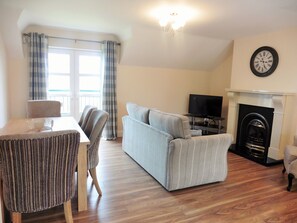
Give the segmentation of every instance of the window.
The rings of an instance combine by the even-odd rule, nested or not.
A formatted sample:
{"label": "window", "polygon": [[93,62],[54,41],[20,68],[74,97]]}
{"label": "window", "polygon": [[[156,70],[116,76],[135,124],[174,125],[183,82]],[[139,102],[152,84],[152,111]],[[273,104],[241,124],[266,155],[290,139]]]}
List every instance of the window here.
{"label": "window", "polygon": [[59,100],[62,104],[62,109],[61,111],[63,116],[72,116],[79,120],[81,113],[86,105],[92,105],[101,108],[102,71],[102,57],[100,52],[76,50],[60,49],[50,48],[48,55],[48,67],[49,71],[48,86],[48,99],[55,100]]}

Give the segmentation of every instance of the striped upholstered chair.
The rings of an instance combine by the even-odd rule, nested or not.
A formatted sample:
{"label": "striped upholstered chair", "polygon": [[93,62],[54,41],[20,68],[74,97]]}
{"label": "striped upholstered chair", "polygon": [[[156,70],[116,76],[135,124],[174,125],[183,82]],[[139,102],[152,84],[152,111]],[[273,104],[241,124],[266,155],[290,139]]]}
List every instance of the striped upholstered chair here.
{"label": "striped upholstered chair", "polygon": [[30,118],[34,118],[53,117],[60,117],[61,115],[61,103],[60,101],[50,100],[28,100],[27,105],[27,117]]}
{"label": "striped upholstered chair", "polygon": [[12,212],[12,222],[21,222],[21,213],[30,213],[40,211],[64,204],[64,210],[66,221],[68,223],[73,221],[71,207],[71,199],[75,193],[74,180],[75,169],[77,164],[77,159],[80,136],[79,132],[72,130],[67,131],[62,131],[42,133],[4,136],[0,136],[0,156],[2,173],[3,187],[3,195],[4,203],[8,211]]}
{"label": "striped upholstered chair", "polygon": [[293,180],[297,178],[297,135],[295,135],[294,138],[293,145],[287,145],[285,148],[284,153],[284,157],[283,162],[284,166],[283,173],[287,172],[288,176],[288,183],[287,190],[290,191],[291,191]]}
{"label": "striped upholstered chair", "polygon": [[100,196],[102,195],[102,192],[99,185],[97,178],[96,172],[96,168],[99,162],[99,152],[98,154],[101,136],[109,115],[107,112],[100,110],[93,110],[87,122],[85,129],[83,129],[85,133],[88,137],[90,141],[90,145],[89,143],[87,154],[88,152],[88,169],[90,173],[97,191]]}
{"label": "striped upholstered chair", "polygon": [[79,121],[78,123],[83,130],[86,127],[87,121],[88,120],[90,115],[92,112],[93,111],[97,108],[91,105],[87,105],[85,106]]}

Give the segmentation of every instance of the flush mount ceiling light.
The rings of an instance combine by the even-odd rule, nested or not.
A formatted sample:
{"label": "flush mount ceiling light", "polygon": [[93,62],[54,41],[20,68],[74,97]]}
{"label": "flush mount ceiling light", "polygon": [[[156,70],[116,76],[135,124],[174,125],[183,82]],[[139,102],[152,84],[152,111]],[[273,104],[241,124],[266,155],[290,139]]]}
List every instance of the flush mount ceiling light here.
{"label": "flush mount ceiling light", "polygon": [[159,22],[159,24],[165,32],[167,32],[173,35],[177,32],[182,30],[188,20],[192,19],[196,14],[196,11],[195,11],[191,8],[184,6],[163,6],[153,11],[152,14],[156,17]]}

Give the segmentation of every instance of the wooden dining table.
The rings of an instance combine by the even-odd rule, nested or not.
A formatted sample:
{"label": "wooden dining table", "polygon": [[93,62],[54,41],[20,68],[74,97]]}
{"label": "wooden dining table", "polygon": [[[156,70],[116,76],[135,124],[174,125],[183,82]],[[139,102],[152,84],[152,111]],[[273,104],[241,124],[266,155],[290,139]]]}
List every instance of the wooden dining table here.
{"label": "wooden dining table", "polygon": [[[0,135],[5,135],[22,134],[38,132],[49,131],[73,130],[77,130],[80,134],[80,142],[78,156],[77,172],[78,200],[78,212],[82,211],[87,210],[87,146],[90,142],[88,138],[78,124],[76,120],[72,117],[51,117],[49,118],[33,118],[29,119],[25,118],[17,119],[11,119],[4,127],[0,129]],[[3,201],[1,200],[0,206],[0,216],[4,216],[3,211]],[[2,193],[2,185],[0,185],[0,193]],[[0,195],[0,199],[2,198]]]}

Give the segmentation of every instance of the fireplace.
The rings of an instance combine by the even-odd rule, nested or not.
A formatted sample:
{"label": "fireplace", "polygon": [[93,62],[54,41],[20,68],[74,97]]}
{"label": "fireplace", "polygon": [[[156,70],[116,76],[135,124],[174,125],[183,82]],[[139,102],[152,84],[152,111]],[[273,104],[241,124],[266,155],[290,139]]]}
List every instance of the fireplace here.
{"label": "fireplace", "polygon": [[282,162],[285,146],[293,143],[294,136],[297,132],[297,114],[296,93],[276,92],[249,90],[226,89],[228,93],[229,100],[227,126],[227,132],[232,134],[234,137],[234,141],[230,150],[244,157],[267,166]]}
{"label": "fireplace", "polygon": [[250,159],[260,163],[267,164],[273,161],[268,158],[268,154],[270,143],[271,133],[273,121],[273,115],[274,109],[272,108],[240,104],[239,107],[238,122],[236,147],[236,151],[242,155]]}

